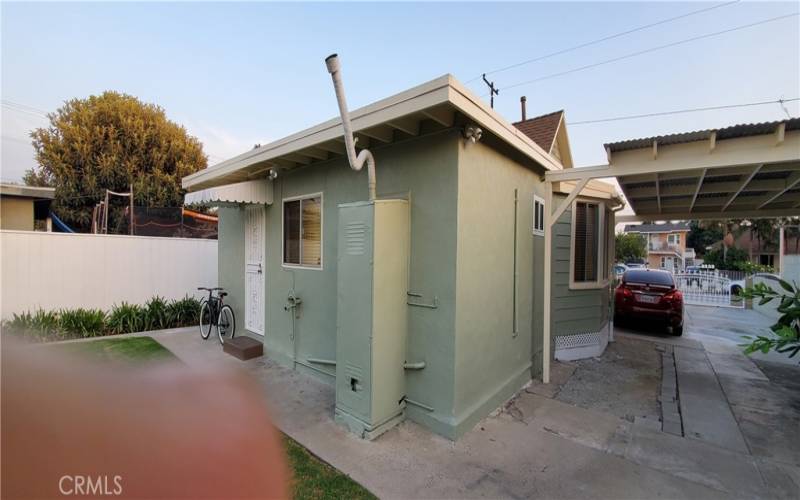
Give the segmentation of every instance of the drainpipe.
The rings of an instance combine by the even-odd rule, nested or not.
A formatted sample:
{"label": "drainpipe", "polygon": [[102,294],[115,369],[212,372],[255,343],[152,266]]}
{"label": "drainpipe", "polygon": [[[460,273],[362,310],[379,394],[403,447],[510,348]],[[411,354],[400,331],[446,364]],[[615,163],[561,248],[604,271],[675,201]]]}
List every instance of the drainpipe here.
{"label": "drainpipe", "polygon": [[[612,238],[610,249],[611,256],[607,256],[606,259],[610,257],[609,264],[609,273],[610,275],[614,273],[614,268],[615,242],[615,238]],[[609,342],[615,342],[614,334],[613,313],[613,303],[612,301],[611,321],[608,323],[611,325],[609,329]],[[623,200],[620,205],[611,209],[614,219],[615,225],[616,227],[616,213],[620,211],[626,207],[626,204]],[[613,237],[615,234],[615,226],[611,232]],[[614,301],[614,294],[612,289],[611,296]],[[649,242],[648,244],[648,250],[649,248]]]}
{"label": "drainpipe", "polygon": [[325,59],[326,64],[328,71],[331,75],[341,116],[344,133],[344,138],[348,160],[351,168],[356,171],[360,171],[366,162],[368,177],[369,201],[374,201],[376,188],[375,161],[373,155],[367,149],[363,149],[356,156],[355,144],[355,140],[353,136],[341,75],[340,64],[337,54],[332,54]]}

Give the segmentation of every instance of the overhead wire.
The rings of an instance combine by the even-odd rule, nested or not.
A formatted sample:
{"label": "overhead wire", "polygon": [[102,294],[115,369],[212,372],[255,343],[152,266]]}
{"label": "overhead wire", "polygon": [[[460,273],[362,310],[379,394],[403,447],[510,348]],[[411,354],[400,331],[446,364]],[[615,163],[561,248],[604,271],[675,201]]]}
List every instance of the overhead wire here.
{"label": "overhead wire", "polygon": [[732,5],[740,2],[741,0],[732,1],[693,11],[661,20],[607,36],[577,45],[539,56],[506,66],[488,71],[466,81],[465,83],[470,83],[479,79],[484,75],[489,75],[505,71],[536,62],[584,48],[650,28],[716,9]]}
{"label": "overhead wire", "polygon": [[[750,23],[719,31],[696,36],[680,40],[666,44],[638,51],[593,63],[527,80],[513,84],[504,86],[502,90],[506,90],[573,73],[620,61],[626,59],[669,48],[741,30],[793,17],[797,17],[800,13],[792,13],[766,19],[752,23]],[[489,94],[485,94],[480,97],[484,97]]]}

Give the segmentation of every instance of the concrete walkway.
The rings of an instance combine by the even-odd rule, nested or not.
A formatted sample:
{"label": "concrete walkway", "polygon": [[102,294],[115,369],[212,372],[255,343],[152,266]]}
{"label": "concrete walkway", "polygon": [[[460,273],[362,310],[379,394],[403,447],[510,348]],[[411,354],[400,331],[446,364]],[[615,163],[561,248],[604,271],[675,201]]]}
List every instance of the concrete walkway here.
{"label": "concrete walkway", "polygon": [[[766,466],[754,457],[697,440],[678,437],[603,412],[584,409],[546,397],[549,386],[532,386],[507,404],[501,412],[482,421],[455,444],[408,421],[372,442],[360,440],[333,423],[334,387],[263,358],[242,363],[222,353],[219,344],[212,339],[203,342],[194,328],[151,334],[155,338],[189,365],[246,370],[261,383],[279,428],[308,449],[383,498],[692,498],[797,498],[787,471]],[[765,470],[776,478],[765,482]]]}

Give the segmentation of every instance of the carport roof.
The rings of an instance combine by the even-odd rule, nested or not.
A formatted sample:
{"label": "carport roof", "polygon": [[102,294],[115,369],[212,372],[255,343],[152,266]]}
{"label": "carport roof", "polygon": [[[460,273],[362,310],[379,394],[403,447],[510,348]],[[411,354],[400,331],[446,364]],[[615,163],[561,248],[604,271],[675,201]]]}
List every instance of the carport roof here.
{"label": "carport roof", "polygon": [[547,180],[558,181],[615,177],[636,216],[619,216],[617,221],[652,220],[710,219],[777,217],[800,215],[800,118],[753,124],[742,124],[724,128],[658,136],[606,144],[609,164],[547,173]]}

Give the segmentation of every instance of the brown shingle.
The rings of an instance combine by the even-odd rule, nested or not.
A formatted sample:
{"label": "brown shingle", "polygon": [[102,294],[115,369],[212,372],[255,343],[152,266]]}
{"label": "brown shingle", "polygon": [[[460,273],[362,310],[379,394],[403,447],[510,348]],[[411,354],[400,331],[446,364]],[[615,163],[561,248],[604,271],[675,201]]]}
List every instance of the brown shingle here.
{"label": "brown shingle", "polygon": [[563,109],[558,111],[514,123],[513,125],[534,141],[538,145],[549,154],[563,113]]}

